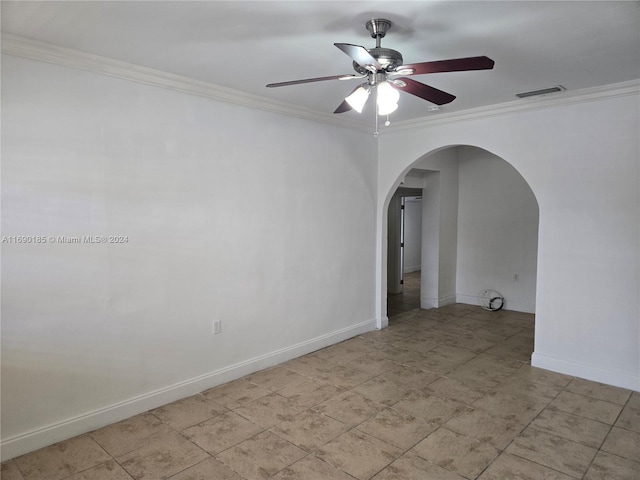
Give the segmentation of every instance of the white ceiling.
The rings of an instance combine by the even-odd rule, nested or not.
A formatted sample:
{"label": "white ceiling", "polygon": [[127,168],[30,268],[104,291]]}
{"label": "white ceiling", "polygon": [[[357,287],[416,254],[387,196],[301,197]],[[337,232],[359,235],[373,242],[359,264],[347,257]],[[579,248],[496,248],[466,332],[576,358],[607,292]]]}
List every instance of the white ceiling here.
{"label": "white ceiling", "polygon": [[[388,18],[394,23],[381,45],[401,52],[406,63],[485,55],[496,61],[494,70],[420,75],[413,78],[459,97],[441,110],[445,113],[513,101],[515,93],[562,85],[570,91],[640,78],[640,3],[636,1],[409,1],[362,2],[350,1],[228,1],[122,1],[46,2],[2,1],[2,31],[185,76],[330,114],[359,81],[331,81],[271,89],[264,88],[267,83],[305,78],[353,73],[350,59],[332,44],[338,42],[373,47],[375,43],[363,26],[372,17]],[[408,120],[438,114],[426,111],[430,103],[403,93],[398,111],[392,115],[392,120]],[[353,111],[342,114],[355,119],[359,116]],[[363,119],[373,114],[365,110]]]}

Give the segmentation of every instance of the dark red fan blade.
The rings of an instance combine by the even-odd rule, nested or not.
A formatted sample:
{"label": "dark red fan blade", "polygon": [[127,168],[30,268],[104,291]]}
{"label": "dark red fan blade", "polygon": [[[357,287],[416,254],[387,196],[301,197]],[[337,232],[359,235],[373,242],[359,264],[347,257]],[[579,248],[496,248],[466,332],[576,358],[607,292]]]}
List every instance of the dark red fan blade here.
{"label": "dark red fan blade", "polygon": [[371,67],[377,71],[378,70],[382,69],[382,67],[375,58],[371,56],[365,48],[361,46],[343,43],[334,43],[334,45],[350,57],[351,59],[364,68]]}
{"label": "dark red fan blade", "polygon": [[393,87],[421,98],[437,105],[443,105],[452,102],[456,97],[448,93],[427,85],[421,83],[408,78],[401,78],[399,79],[407,85],[403,87],[390,83]]}
{"label": "dark red fan blade", "polygon": [[341,75],[322,77],[311,78],[298,80],[275,83],[268,84],[265,86],[270,88],[275,87],[287,86],[301,84],[316,82],[331,80],[335,80],[355,78],[360,78],[360,76],[353,74],[347,74],[345,75]]}
{"label": "dark red fan blade", "polygon": [[409,64],[400,66],[395,70],[410,68],[415,70],[414,75],[434,73],[460,71],[492,69],[494,65],[494,61],[484,55],[477,57],[472,57],[437,61]]}

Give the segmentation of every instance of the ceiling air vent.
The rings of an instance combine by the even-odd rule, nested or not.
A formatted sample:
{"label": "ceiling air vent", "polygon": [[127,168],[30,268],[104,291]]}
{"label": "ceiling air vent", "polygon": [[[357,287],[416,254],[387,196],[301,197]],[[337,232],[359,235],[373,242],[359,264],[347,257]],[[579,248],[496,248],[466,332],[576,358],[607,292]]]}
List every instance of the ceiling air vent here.
{"label": "ceiling air vent", "polygon": [[534,96],[538,96],[543,95],[554,93],[567,90],[566,88],[560,85],[544,89],[526,92],[516,94],[516,97],[523,98]]}

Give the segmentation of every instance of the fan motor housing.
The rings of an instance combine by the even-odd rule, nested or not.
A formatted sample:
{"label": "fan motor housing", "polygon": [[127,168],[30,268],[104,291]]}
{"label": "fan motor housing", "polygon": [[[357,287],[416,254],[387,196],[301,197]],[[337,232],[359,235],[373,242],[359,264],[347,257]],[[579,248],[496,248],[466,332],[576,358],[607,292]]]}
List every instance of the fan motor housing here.
{"label": "fan motor housing", "polygon": [[[400,52],[387,48],[377,47],[375,48],[367,49],[368,53],[378,61],[386,71],[391,71],[403,64],[403,58]],[[360,74],[365,75],[370,71],[355,62],[353,62],[354,70]]]}

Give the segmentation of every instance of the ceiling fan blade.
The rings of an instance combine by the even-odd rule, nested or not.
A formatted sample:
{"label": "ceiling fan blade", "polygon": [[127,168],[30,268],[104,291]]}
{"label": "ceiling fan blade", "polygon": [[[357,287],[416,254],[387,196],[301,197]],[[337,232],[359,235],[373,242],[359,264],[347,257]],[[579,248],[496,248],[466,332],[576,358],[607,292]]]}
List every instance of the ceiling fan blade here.
{"label": "ceiling fan blade", "polygon": [[[479,56],[473,57],[454,59],[436,61],[419,63],[403,65],[396,68],[396,71],[401,71],[407,69],[414,69],[413,75],[444,72],[463,71],[475,70],[492,69],[495,62],[486,56]],[[403,76],[410,73],[402,72]]]}
{"label": "ceiling fan blade", "polygon": [[383,68],[374,57],[372,57],[366,49],[361,46],[343,43],[334,43],[334,45],[350,57],[354,61],[361,66],[373,72],[380,70]]}
{"label": "ceiling fan blade", "polygon": [[341,75],[322,77],[311,78],[284,82],[272,83],[265,85],[270,88],[302,84],[316,82],[331,80],[347,80],[359,78],[363,78],[363,76],[354,74],[344,74],[346,75]]}
{"label": "ceiling fan blade", "polygon": [[390,85],[397,89],[411,94],[421,98],[437,105],[443,105],[452,102],[456,97],[448,93],[427,85],[421,83],[408,78],[399,78],[400,82],[396,83],[390,82]]}

